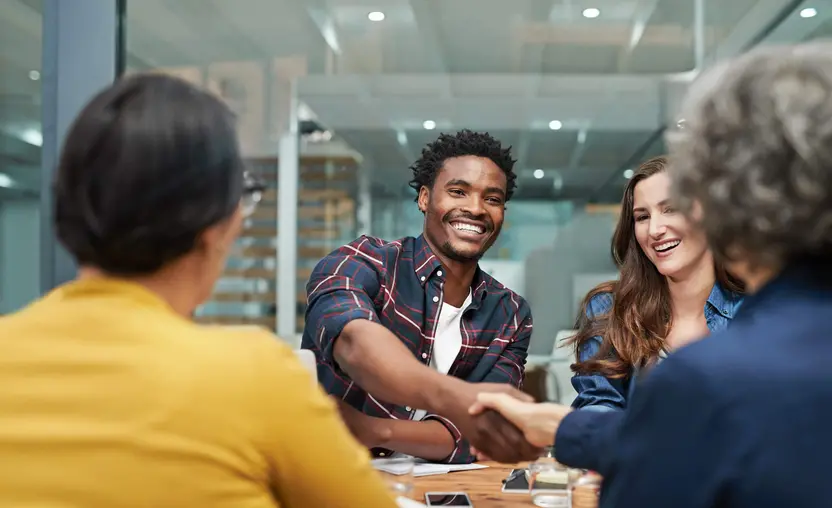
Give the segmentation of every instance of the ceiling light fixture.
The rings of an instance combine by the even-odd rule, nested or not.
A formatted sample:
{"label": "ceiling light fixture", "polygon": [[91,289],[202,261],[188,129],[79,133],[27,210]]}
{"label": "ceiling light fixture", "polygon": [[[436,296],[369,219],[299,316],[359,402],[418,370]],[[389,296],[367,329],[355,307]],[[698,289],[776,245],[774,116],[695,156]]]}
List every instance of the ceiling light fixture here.
{"label": "ceiling light fixture", "polygon": [[32,145],[38,146],[42,146],[43,142],[43,138],[42,134],[39,130],[33,129],[28,129],[20,133],[19,137],[24,141]]}
{"label": "ceiling light fixture", "polygon": [[427,120],[423,122],[423,128],[427,130],[432,130],[436,127],[436,123],[431,120]]}
{"label": "ceiling light fixture", "polygon": [[550,130],[560,130],[563,126],[562,122],[558,120],[553,120],[548,123]]}
{"label": "ceiling light fixture", "polygon": [[601,12],[598,8],[587,8],[583,10],[582,15],[586,18],[592,19],[596,18],[600,16]]}
{"label": "ceiling light fixture", "polygon": [[14,182],[12,178],[5,174],[1,173],[0,174],[0,187],[11,188],[14,184]]}
{"label": "ceiling light fixture", "polygon": [[545,172],[541,169],[536,169],[533,173],[534,178],[539,179],[541,179],[545,176]]}
{"label": "ceiling light fixture", "polygon": [[634,172],[632,169],[626,169],[623,174],[624,178],[629,179],[633,178]]}
{"label": "ceiling light fixture", "polygon": [[36,70],[33,70],[29,72],[29,76],[30,80],[36,81],[40,79],[40,72]]}
{"label": "ceiling light fixture", "polygon": [[371,21],[377,22],[382,21],[385,19],[385,15],[383,12],[379,11],[375,11],[368,13],[367,17]]}
{"label": "ceiling light fixture", "polygon": [[800,17],[805,18],[811,18],[816,16],[818,11],[814,8],[809,7],[811,8],[806,8],[802,9],[799,13]]}

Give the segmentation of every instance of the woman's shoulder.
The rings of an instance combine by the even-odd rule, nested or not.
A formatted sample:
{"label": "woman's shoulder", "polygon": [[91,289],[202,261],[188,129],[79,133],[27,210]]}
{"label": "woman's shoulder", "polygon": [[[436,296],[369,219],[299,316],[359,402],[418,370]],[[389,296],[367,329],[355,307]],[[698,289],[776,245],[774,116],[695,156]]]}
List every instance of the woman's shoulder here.
{"label": "woman's shoulder", "polygon": [[609,312],[612,309],[614,300],[613,297],[613,293],[608,291],[603,291],[595,294],[590,297],[586,304],[585,309],[586,316],[591,320]]}
{"label": "woman's shoulder", "polygon": [[[246,385],[251,382],[261,382],[263,377],[276,378],[291,378],[290,372],[297,366],[303,369],[301,361],[290,346],[268,329],[257,326],[223,326],[194,324],[192,330],[194,340],[186,347],[192,356],[195,370],[202,371],[224,372],[230,375],[225,382]],[[252,388],[251,386],[239,386],[244,390]]]}

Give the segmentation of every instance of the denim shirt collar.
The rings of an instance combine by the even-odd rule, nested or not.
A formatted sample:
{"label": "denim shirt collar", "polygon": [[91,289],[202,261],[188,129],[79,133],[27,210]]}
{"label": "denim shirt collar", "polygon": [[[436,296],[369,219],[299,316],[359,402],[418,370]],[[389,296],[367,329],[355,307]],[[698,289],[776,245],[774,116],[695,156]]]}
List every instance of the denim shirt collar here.
{"label": "denim shirt collar", "polygon": [[736,312],[742,303],[742,296],[723,288],[717,281],[713,287],[711,292],[706,302],[706,310],[710,308],[725,318],[729,319],[733,319]]}

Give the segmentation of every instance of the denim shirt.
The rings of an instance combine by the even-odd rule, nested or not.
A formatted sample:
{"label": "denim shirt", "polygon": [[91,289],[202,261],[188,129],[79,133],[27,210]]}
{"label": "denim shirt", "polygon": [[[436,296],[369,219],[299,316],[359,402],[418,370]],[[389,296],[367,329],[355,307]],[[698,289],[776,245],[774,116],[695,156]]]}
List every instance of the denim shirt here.
{"label": "denim shirt", "polygon": [[[634,368],[630,375],[622,378],[611,379],[599,374],[573,376],[571,382],[578,394],[572,404],[573,408],[599,411],[620,410],[625,408],[638,378],[638,369]],[[722,288],[717,282],[713,288],[705,304],[704,312],[708,328],[711,333],[725,329],[733,318],[742,303],[742,296]],[[586,315],[591,319],[609,312],[612,308],[613,298],[611,293],[601,293],[590,299]],[[582,346],[579,355],[580,360],[585,361],[597,354],[602,342],[601,336],[596,336]]]}

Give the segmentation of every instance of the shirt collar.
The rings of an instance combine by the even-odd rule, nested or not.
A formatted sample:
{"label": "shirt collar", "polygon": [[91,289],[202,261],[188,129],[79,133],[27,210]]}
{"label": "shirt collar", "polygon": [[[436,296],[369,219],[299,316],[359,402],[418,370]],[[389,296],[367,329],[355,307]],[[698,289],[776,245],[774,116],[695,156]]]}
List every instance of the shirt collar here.
{"label": "shirt collar", "polygon": [[[415,240],[413,257],[414,271],[422,287],[434,276],[439,277],[441,281],[444,281],[444,274],[441,269],[442,267],[441,263],[430,247],[423,235],[419,235]],[[487,294],[487,276],[478,265],[472,284],[473,301],[481,301]]]}
{"label": "shirt collar", "polygon": [[730,291],[724,288],[716,281],[706,302],[711,306],[720,314],[729,319],[733,319],[737,309],[742,302],[742,296],[736,293]]}
{"label": "shirt collar", "polygon": [[414,270],[422,286],[424,286],[428,279],[432,276],[434,272],[441,268],[441,263],[431,249],[423,235],[419,235],[415,240],[413,260],[414,260]]}

